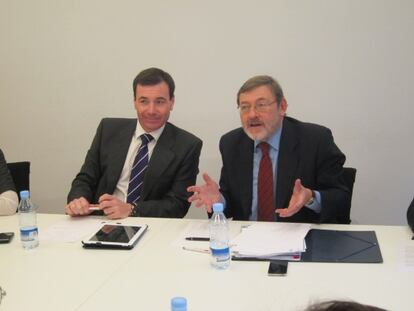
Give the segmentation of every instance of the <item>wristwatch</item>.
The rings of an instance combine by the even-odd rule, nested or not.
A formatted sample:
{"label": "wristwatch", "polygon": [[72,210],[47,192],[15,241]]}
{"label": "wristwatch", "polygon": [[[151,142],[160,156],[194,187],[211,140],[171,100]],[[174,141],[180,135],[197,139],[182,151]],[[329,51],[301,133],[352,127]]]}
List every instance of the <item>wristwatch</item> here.
{"label": "wristwatch", "polygon": [[306,206],[311,206],[314,202],[314,197],[315,195],[313,190],[311,190],[312,194],[312,196],[309,200],[305,205]]}
{"label": "wristwatch", "polygon": [[130,203],[132,207],[131,210],[131,214],[128,216],[137,216],[137,214],[138,208],[137,203],[133,202],[135,203]]}

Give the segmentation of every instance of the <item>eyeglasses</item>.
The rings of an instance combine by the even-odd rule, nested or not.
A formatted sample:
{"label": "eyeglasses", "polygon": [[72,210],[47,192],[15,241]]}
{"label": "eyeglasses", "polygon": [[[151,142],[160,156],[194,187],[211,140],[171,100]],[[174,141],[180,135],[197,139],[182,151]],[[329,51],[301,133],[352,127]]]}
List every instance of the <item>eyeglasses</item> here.
{"label": "eyeglasses", "polygon": [[238,108],[240,112],[240,114],[247,114],[252,108],[257,112],[261,113],[263,112],[267,112],[272,104],[276,103],[276,101],[268,102],[264,100],[260,101],[259,101],[254,105],[249,104],[247,103],[242,103],[238,105]]}
{"label": "eyeglasses", "polygon": [[1,286],[0,287],[0,304],[1,304],[3,297],[6,296],[6,291],[3,290]]}

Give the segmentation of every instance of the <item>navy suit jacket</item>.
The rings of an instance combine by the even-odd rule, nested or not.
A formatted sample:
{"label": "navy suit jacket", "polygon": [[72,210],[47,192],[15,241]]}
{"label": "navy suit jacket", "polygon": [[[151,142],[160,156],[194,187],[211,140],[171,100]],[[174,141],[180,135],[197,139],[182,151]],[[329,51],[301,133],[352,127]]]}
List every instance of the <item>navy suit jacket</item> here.
{"label": "navy suit jacket", "polygon": [[[343,181],[342,175],[345,156],[335,144],[331,132],[328,128],[314,124],[301,122],[289,117],[285,117],[280,141],[275,190],[276,197],[275,202],[275,208],[287,208],[292,194],[295,180],[300,178],[304,186],[310,189],[320,191],[322,208],[320,215],[305,207],[291,217],[284,218],[275,216],[275,220],[293,222],[317,222],[336,223],[339,216],[345,213],[349,206],[351,198],[350,192]],[[225,212],[227,217],[232,217],[236,220],[248,220],[251,213],[253,172],[253,157],[254,141],[247,136],[242,128],[238,128],[222,136],[220,143],[220,150],[223,164],[220,180],[220,189],[226,200],[226,207]]]}
{"label": "navy suit jacket", "polygon": [[[194,185],[198,171],[199,156],[202,148],[202,141],[195,136],[171,124],[167,123],[154,149],[150,159],[144,180],[141,197],[137,204],[138,208],[136,216],[159,217],[184,217],[188,211],[190,204],[186,201],[190,194],[185,190],[189,185]],[[94,139],[81,169],[74,180],[68,196],[68,201],[84,196],[90,203],[96,203],[101,195],[106,193],[112,194],[116,187],[124,165],[132,137],[136,129],[137,119],[106,118],[102,120],[98,128]]]}

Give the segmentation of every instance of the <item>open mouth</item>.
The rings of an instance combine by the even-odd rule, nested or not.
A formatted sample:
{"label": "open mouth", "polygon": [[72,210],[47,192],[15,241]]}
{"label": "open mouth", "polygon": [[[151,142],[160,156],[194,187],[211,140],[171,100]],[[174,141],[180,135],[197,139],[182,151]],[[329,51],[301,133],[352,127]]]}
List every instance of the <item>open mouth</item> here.
{"label": "open mouth", "polygon": [[250,122],[249,125],[249,127],[259,127],[263,125],[262,122]]}

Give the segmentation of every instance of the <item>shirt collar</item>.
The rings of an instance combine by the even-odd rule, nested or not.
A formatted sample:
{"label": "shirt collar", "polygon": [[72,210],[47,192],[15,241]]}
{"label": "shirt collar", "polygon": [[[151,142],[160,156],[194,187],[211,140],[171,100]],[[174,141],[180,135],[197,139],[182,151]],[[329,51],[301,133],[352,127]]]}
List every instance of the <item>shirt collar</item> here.
{"label": "shirt collar", "polygon": [[[280,127],[276,130],[276,132],[269,137],[266,141],[273,149],[278,150],[280,150],[279,149],[281,134],[283,126],[283,122],[282,122]],[[258,149],[256,148],[261,141],[257,140],[255,140],[254,143],[255,151]]]}
{"label": "shirt collar", "polygon": [[158,140],[162,133],[165,127],[165,124],[158,129],[154,131],[152,131],[148,133],[145,131],[144,130],[138,120],[137,119],[137,124],[136,129],[134,134],[136,139],[137,138],[141,136],[140,135],[147,133],[147,134],[151,134],[155,142]]}

